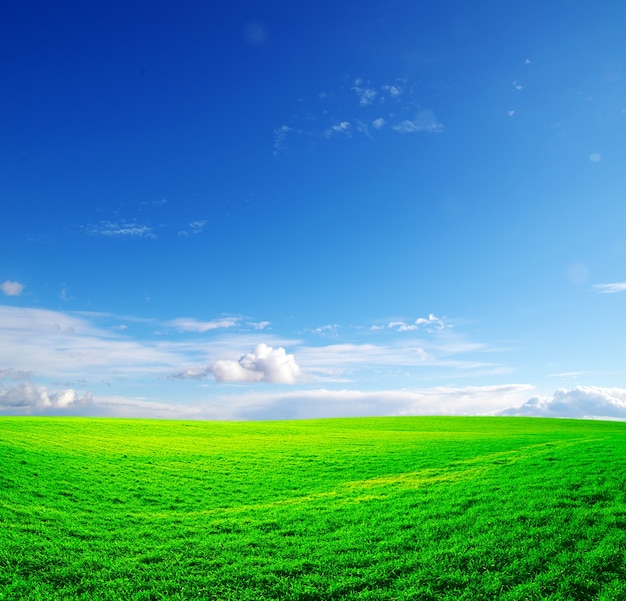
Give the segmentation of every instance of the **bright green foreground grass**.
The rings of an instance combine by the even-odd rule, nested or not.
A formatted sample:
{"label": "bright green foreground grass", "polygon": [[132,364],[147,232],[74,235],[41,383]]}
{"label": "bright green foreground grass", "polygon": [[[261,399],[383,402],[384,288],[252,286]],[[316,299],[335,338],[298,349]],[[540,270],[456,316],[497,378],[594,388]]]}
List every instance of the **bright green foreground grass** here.
{"label": "bright green foreground grass", "polygon": [[228,423],[36,418],[1,418],[0,427],[0,600],[154,600],[158,599],[281,600],[391,599],[626,600],[626,423],[503,418],[386,418],[254,423]]}

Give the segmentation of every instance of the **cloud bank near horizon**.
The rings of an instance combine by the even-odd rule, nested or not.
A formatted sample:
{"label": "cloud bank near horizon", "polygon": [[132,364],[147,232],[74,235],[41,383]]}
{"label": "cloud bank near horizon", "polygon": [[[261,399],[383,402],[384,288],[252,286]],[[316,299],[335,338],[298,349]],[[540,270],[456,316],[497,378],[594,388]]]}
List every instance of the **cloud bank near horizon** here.
{"label": "cloud bank near horizon", "polygon": [[[472,340],[434,314],[414,319],[395,319],[375,328],[324,326],[319,331],[333,331],[332,344],[310,344],[303,337],[285,338],[266,331],[269,322],[250,322],[240,317],[220,317],[206,322],[187,317],[165,321],[91,312],[66,312],[0,305],[0,414],[33,414],[55,412],[80,415],[110,415],[210,419],[285,419],[290,418],[391,415],[511,415],[557,417],[626,419],[626,389],[585,386],[557,389],[552,396],[538,396],[534,385],[502,381],[515,371],[504,364],[482,360],[492,347]],[[498,386],[475,386],[471,383],[497,377]]]}
{"label": "cloud bank near horizon", "polygon": [[248,389],[232,394],[208,395],[205,400],[191,403],[165,402],[144,397],[96,396],[88,391],[82,394],[73,389],[54,390],[27,381],[4,389],[0,382],[0,415],[22,415],[53,414],[91,416],[245,421],[393,416],[489,416],[626,420],[626,389],[577,386],[572,389],[558,389],[552,396],[528,398],[535,387],[525,384],[517,384],[490,386],[439,387],[411,390],[391,390],[369,391],[350,389],[335,390],[326,388],[279,391],[272,389],[266,392]]}
{"label": "cloud bank near horizon", "polygon": [[7,414],[26,414],[39,413],[60,410],[67,413],[77,409],[81,409],[93,405],[93,395],[88,391],[82,395],[72,388],[51,391],[48,387],[27,381],[13,385],[0,391],[0,412]]}
{"label": "cloud bank near horizon", "polygon": [[551,397],[536,396],[530,399],[520,406],[509,408],[500,412],[500,415],[513,416],[572,418],[617,419],[626,421],[626,390],[619,388],[604,388],[589,386],[577,386],[572,389],[557,389]]}

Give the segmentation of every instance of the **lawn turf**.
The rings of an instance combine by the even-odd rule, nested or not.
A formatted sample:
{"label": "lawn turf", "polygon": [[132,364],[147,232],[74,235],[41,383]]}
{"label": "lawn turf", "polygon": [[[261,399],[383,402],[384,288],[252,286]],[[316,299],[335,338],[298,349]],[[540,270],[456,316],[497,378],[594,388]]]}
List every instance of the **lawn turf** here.
{"label": "lawn turf", "polygon": [[0,600],[224,600],[480,600],[626,600],[626,423],[522,418],[454,417],[363,418],[270,422],[221,422],[25,417],[0,417]]}

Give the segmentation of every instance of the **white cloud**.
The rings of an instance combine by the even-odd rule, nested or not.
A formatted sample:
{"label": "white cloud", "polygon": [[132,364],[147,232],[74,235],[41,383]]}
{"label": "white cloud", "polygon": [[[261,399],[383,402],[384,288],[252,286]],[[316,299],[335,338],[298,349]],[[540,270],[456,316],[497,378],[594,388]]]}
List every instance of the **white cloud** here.
{"label": "white cloud", "polygon": [[7,369],[0,369],[0,380],[4,379],[19,380],[27,380],[31,378],[34,373],[30,371],[18,370],[11,368]]}
{"label": "white cloud", "polygon": [[190,318],[178,318],[167,323],[180,331],[187,332],[205,333],[211,330],[234,327],[240,322],[240,318],[233,317],[229,317],[205,322],[197,321]]}
{"label": "white cloud", "polygon": [[263,372],[259,370],[247,369],[242,366],[240,362],[229,360],[220,360],[211,366],[206,373],[211,373],[218,382],[226,383],[235,382],[260,382],[263,378]]}
{"label": "white cloud", "polygon": [[[274,130],[274,156],[286,149],[288,136],[291,143],[292,134],[308,136],[313,141],[323,138],[329,140],[364,136],[370,138],[389,124],[393,131],[404,134],[420,132],[435,133],[443,131],[443,126],[430,110],[423,108],[416,91],[416,87],[406,80],[402,80],[402,85],[381,85],[372,83],[361,78],[357,78],[331,92],[316,93],[312,98],[302,97],[298,99],[299,108],[293,113],[288,123],[279,127]],[[354,94],[358,99],[358,108],[353,105]],[[412,119],[406,117],[416,115]]]}
{"label": "white cloud", "polygon": [[377,91],[371,88],[363,87],[363,79],[357,78],[354,83],[351,89],[354,91],[359,98],[359,102],[360,106],[366,106],[371,105],[373,101],[377,95]]}
{"label": "white cloud", "polygon": [[[33,371],[40,377],[63,378],[86,377],[100,381],[109,377],[132,376],[136,377],[170,372],[185,364],[188,359],[185,344],[160,341],[148,342],[134,340],[109,328],[100,328],[91,323],[98,315],[93,315],[91,321],[87,318],[49,310],[0,306],[0,365],[16,370]],[[201,345],[195,344],[194,351]]]}
{"label": "white cloud", "polygon": [[325,324],[327,325],[320,326],[312,330],[315,334],[335,334],[340,327],[339,324]]}
{"label": "white cloud", "polygon": [[298,419],[332,417],[412,415],[493,415],[509,404],[522,402],[534,387],[518,383],[498,386],[440,387],[413,389],[366,391],[352,389],[318,389],[268,393],[261,391],[239,394],[219,399],[222,414],[220,419]]}
{"label": "white cloud", "polygon": [[572,389],[559,389],[550,397],[534,397],[517,407],[511,407],[500,412],[503,415],[571,418],[599,418],[626,419],[626,389],[616,388],[605,388],[586,386],[578,386]]}
{"label": "white cloud", "polygon": [[417,319],[412,323],[406,323],[402,321],[393,321],[388,324],[389,328],[400,332],[405,331],[414,331],[420,329],[421,327],[430,325],[436,329],[442,329],[445,327],[442,320],[431,313],[426,319],[421,317]]}
{"label": "white cloud", "polygon": [[[168,374],[179,373],[188,368],[199,369],[224,357],[236,356],[236,349],[254,347],[263,341],[274,346],[294,345],[294,341],[258,331],[245,333],[225,331],[218,328],[228,328],[238,323],[239,318],[226,318],[209,322],[201,322],[190,319],[174,320],[164,323],[169,328],[179,325],[191,332],[207,332],[207,336],[178,339],[168,338],[168,330],[147,333],[148,339],[134,337],[135,328],[120,330],[120,316],[103,313],[71,313],[0,305],[0,377],[11,377],[19,373],[34,372],[38,378],[77,380],[84,377],[92,388],[97,383],[151,382],[158,378],[166,378]],[[160,322],[123,316],[124,320],[151,328]]]}
{"label": "white cloud", "polygon": [[210,371],[218,382],[263,382],[287,384],[295,384],[301,375],[301,370],[293,354],[287,354],[284,348],[280,347],[275,349],[264,344],[257,344],[253,351],[242,356],[238,361],[226,360],[217,361],[210,367]]}
{"label": "white cloud", "polygon": [[393,85],[384,85],[383,84],[382,89],[390,93],[392,97],[396,97],[398,96],[402,93],[402,89],[400,87]]}
{"label": "white cloud", "polygon": [[52,392],[45,386],[34,384],[30,382],[25,382],[0,391],[0,411],[24,412],[61,409],[67,411],[92,404],[92,395],[88,392],[81,396],[72,388]]}
{"label": "white cloud", "polygon": [[393,126],[392,129],[400,133],[415,133],[420,132],[437,133],[443,131],[443,126],[436,118],[433,112],[428,110],[420,110],[413,120],[405,120]]}
{"label": "white cloud", "polygon": [[[334,385],[339,382],[358,381],[367,388],[373,384],[382,388],[443,380],[447,382],[507,373],[503,365],[476,360],[476,354],[490,349],[461,337],[455,329],[440,326],[440,318],[432,314],[404,324],[420,330],[414,335],[397,334],[389,329],[373,332],[367,328],[340,329],[336,324],[321,325],[318,333],[340,335],[339,344],[308,346],[303,340],[280,337],[263,330],[267,323],[242,322],[240,317],[226,317],[210,321],[181,318],[164,322],[96,312],[71,313],[0,305],[0,382],[3,378],[7,385],[37,377],[37,384],[46,384],[52,391],[47,393],[50,406],[75,405],[75,401],[50,387],[50,382],[64,382],[63,389],[89,388],[97,399],[101,391],[110,396],[141,386],[142,391],[155,390],[154,402],[184,386],[198,398],[205,387],[211,388],[210,399],[215,398],[215,390],[225,390],[214,383],[239,382],[281,384]],[[188,332],[204,332],[204,336],[176,335],[173,328]],[[227,409],[218,407],[210,415],[227,414]],[[137,338],[138,331],[145,331],[147,338]],[[119,327],[122,322],[131,325],[125,331]],[[254,350],[241,356],[241,348]],[[96,414],[100,409],[91,406],[89,412]],[[186,385],[174,380],[187,380]],[[244,328],[228,329],[244,324]]]}
{"label": "white cloud", "polygon": [[151,227],[146,225],[142,225],[132,221],[111,222],[105,220],[95,225],[87,226],[84,231],[89,235],[96,236],[102,236],[112,238],[135,237],[142,238],[155,239],[156,237]]}
{"label": "white cloud", "polygon": [[10,296],[20,296],[24,288],[24,285],[16,281],[9,281],[7,280],[0,285],[0,288],[5,295]]}
{"label": "white cloud", "polygon": [[[207,321],[183,318],[162,322],[98,313],[73,313],[0,306],[0,364],[1,368],[35,372],[38,378],[67,379],[86,378],[89,382],[130,381],[139,379],[165,377],[172,373],[183,379],[196,379],[214,376],[217,381],[246,381],[291,382],[302,378],[310,382],[333,381],[359,378],[368,381],[391,377],[434,377],[433,367],[440,378],[463,378],[508,373],[504,365],[483,361],[474,354],[489,351],[485,345],[467,340],[450,328],[444,328],[439,317],[433,314],[416,319],[413,323],[392,323],[398,329],[419,330],[410,336],[395,333],[390,339],[391,330],[352,329],[349,334],[357,340],[321,346],[308,346],[301,340],[275,336],[266,332],[267,322],[245,323],[247,331],[240,331],[241,317],[228,317]],[[239,359],[238,348],[268,348],[269,356],[254,352]],[[340,330],[335,323],[320,327],[317,333],[338,336]],[[172,327],[183,332],[205,334],[200,337],[173,337]],[[148,339],[137,338],[136,332],[148,327]],[[275,374],[271,368],[279,359],[285,363]],[[293,348],[298,362],[280,348]],[[130,322],[139,326],[122,329],[119,324]],[[165,329],[155,332],[158,325],[164,325]],[[375,339],[367,340],[369,331]],[[206,366],[215,366],[213,372]]]}
{"label": "white cloud", "polygon": [[618,282],[620,283],[597,284],[592,287],[599,293],[605,293],[603,294],[611,293],[615,293],[622,292],[626,291],[626,282]]}
{"label": "white cloud", "polygon": [[228,419],[226,412],[220,412],[211,410],[206,403],[200,404],[188,404],[184,405],[172,403],[166,403],[143,398],[118,396],[99,396],[94,398],[93,404],[79,412],[83,415],[138,418],[181,419]]}
{"label": "white cloud", "polygon": [[[37,412],[60,411],[71,414],[108,415],[112,416],[242,420],[253,419],[297,419],[335,417],[434,415],[488,415],[610,419],[626,420],[626,390],[618,388],[577,387],[569,390],[559,389],[550,397],[535,397],[528,399],[535,387],[527,384],[510,384],[490,386],[440,386],[428,388],[371,390],[318,388],[282,391],[257,389],[253,391],[217,394],[213,392],[203,400],[180,404],[135,397],[93,396],[88,392],[81,395],[71,388],[54,391],[28,382],[0,391],[0,410],[6,414],[24,414]],[[256,376],[252,379],[238,381],[259,381]],[[203,377],[210,374],[208,367]],[[249,379],[249,373],[241,376]]]}
{"label": "white cloud", "polygon": [[207,222],[206,220],[197,220],[192,222],[187,225],[186,229],[181,229],[178,233],[182,236],[188,237],[188,236],[200,234],[204,228]]}
{"label": "white cloud", "polygon": [[302,133],[295,128],[286,125],[282,125],[274,130],[274,142],[273,146],[274,150],[274,155],[277,156],[281,151],[285,150],[286,146],[286,142],[288,134],[293,133]]}
{"label": "white cloud", "polygon": [[347,371],[393,368],[415,367],[438,364],[445,365],[446,361],[434,359],[420,344],[388,345],[342,343],[316,347],[301,347],[298,351],[299,361],[307,373],[315,374],[330,370],[339,375]]}
{"label": "white cloud", "polygon": [[345,136],[349,136],[351,129],[351,125],[348,121],[343,121],[339,123],[332,126],[326,130],[325,135],[328,139],[329,138],[335,135],[341,134]]}
{"label": "white cloud", "polygon": [[203,379],[210,375],[211,371],[210,367],[202,367],[200,368],[189,368],[176,373],[169,376],[175,379],[187,379],[196,380]]}
{"label": "white cloud", "polygon": [[440,387],[392,390],[365,391],[356,389],[300,389],[284,391],[256,389],[252,391],[240,391],[217,394],[213,392],[202,401],[184,404],[157,401],[145,398],[112,396],[95,397],[92,404],[75,413],[127,417],[152,417],[180,419],[248,420],[267,419],[300,419],[334,417],[428,415],[495,415],[504,407],[522,403],[533,389],[531,385],[517,384],[494,386]]}
{"label": "white cloud", "polygon": [[[445,372],[447,379],[506,374],[512,371],[506,366],[477,358],[476,353],[483,355],[491,349],[485,344],[467,340],[452,328],[445,327],[443,321],[433,314],[417,319],[413,323],[391,322],[392,329],[388,326],[374,326],[362,331],[357,329],[356,337],[369,336],[367,342],[343,342],[321,346],[300,345],[297,349],[298,362],[306,373],[317,381],[327,381],[324,374],[333,373],[333,382],[338,378],[365,378],[369,380],[393,377],[412,378],[432,377],[435,372],[441,377]],[[398,330],[413,333],[411,335],[389,333]]]}
{"label": "white cloud", "polygon": [[250,325],[256,330],[263,330],[272,324],[268,321],[262,321],[260,322],[251,322]]}

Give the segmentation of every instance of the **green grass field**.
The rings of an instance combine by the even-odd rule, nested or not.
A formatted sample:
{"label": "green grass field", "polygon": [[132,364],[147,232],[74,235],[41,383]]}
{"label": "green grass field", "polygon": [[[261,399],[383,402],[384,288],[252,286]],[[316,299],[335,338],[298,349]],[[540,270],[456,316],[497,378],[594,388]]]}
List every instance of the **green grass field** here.
{"label": "green grass field", "polygon": [[60,418],[0,418],[0,601],[8,600],[279,600],[488,600],[626,600],[626,423],[512,418],[382,418],[236,423]]}

